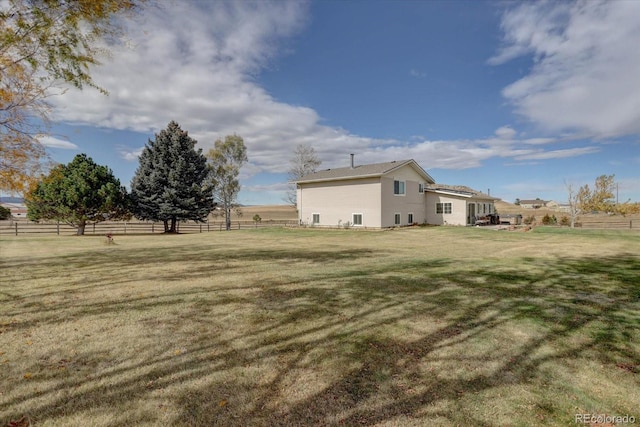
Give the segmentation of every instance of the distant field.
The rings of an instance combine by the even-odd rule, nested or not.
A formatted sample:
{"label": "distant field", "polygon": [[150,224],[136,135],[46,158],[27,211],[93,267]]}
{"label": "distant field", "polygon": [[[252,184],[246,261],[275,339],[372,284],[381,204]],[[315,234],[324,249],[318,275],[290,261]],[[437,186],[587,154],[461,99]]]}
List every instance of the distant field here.
{"label": "distant field", "polygon": [[[602,213],[595,214],[589,213],[579,215],[577,222],[585,228],[629,228],[631,225],[633,229],[640,230],[640,214],[629,215],[625,216],[617,215],[610,215]],[[559,220],[564,216],[568,216],[568,213],[559,209],[543,208],[534,209],[532,208],[526,208],[503,201],[498,201],[494,204],[499,214],[520,214],[524,217],[534,216],[539,225],[545,215],[554,216]]]}
{"label": "distant field", "polygon": [[631,232],[545,228],[515,233],[468,227],[425,227],[382,231],[269,229],[183,235],[117,236],[112,246],[103,237],[35,236],[0,236],[0,426],[23,419],[42,426],[87,426],[143,425],[154,426],[436,425],[574,425],[576,414],[628,415],[640,419],[640,236]]}
{"label": "distant field", "polygon": [[232,216],[232,220],[251,220],[257,213],[263,220],[296,220],[297,216],[296,207],[289,205],[262,205],[258,206],[245,206],[241,208],[241,216],[234,212]]}

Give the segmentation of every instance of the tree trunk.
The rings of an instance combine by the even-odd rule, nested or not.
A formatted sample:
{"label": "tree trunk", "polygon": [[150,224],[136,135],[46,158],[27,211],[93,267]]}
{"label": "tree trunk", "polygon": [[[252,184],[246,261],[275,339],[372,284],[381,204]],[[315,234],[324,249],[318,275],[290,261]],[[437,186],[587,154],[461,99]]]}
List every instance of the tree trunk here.
{"label": "tree trunk", "polygon": [[80,236],[84,235],[85,230],[86,222],[83,221],[79,223],[77,227],[77,235]]}
{"label": "tree trunk", "polygon": [[169,231],[169,224],[167,219],[165,219],[164,221],[163,219],[164,229],[164,233],[168,233]]}
{"label": "tree trunk", "polygon": [[176,223],[177,221],[175,216],[171,218],[171,224],[170,233],[176,233]]}

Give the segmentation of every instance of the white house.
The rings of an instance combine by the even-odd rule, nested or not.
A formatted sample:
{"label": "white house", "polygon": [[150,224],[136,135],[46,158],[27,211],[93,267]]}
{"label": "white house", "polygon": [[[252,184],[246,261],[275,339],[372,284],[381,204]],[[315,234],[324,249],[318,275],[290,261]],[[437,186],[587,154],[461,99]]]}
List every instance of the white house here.
{"label": "white house", "polygon": [[352,155],[351,166],[324,170],[302,177],[297,182],[297,205],[300,224],[332,227],[348,225],[358,227],[384,228],[426,223],[431,224],[467,225],[475,223],[476,216],[495,212],[493,202],[497,199],[465,187],[439,185],[415,160],[406,160],[355,166]]}
{"label": "white house", "polygon": [[427,208],[427,224],[454,225],[472,225],[476,224],[477,219],[496,214],[494,202],[499,199],[465,186],[457,185],[432,184],[425,187],[426,198]]}

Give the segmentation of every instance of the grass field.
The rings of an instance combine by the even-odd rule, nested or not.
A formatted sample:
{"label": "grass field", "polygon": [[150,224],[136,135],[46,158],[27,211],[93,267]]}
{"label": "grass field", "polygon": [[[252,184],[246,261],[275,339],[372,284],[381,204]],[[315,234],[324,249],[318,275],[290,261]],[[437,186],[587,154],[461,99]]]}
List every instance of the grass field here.
{"label": "grass field", "polygon": [[619,231],[537,229],[533,232],[511,233],[474,228],[430,227],[383,231],[266,229],[189,235],[116,236],[115,244],[107,245],[103,237],[3,237],[0,241],[0,425],[21,420],[40,426],[381,425],[498,425],[502,426],[573,425],[577,413],[640,417],[640,235]]}

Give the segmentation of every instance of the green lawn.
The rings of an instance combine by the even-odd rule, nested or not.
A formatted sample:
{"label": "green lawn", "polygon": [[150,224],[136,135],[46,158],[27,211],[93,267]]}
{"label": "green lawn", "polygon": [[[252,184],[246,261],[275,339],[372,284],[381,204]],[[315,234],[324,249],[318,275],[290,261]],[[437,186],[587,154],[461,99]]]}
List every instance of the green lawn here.
{"label": "green lawn", "polygon": [[0,238],[0,427],[24,417],[37,426],[382,425],[522,425],[574,425],[575,414],[631,415],[640,422],[640,235],[621,231],[560,231],[542,228],[532,232],[500,232],[477,228],[431,227],[384,231],[267,229],[171,236],[115,236],[115,245],[107,245],[104,237],[13,236]]}

